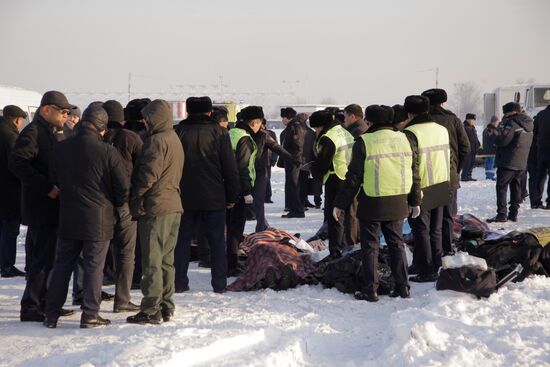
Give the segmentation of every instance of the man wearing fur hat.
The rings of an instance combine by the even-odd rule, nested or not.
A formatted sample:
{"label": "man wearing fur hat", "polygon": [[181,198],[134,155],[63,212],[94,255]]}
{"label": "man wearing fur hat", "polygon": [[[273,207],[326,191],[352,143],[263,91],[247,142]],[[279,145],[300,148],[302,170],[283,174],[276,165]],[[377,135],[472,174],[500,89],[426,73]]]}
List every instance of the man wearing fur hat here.
{"label": "man wearing fur hat", "polygon": [[315,148],[317,155],[312,167],[312,174],[314,178],[322,178],[325,189],[325,218],[327,218],[330,256],[332,258],[340,257],[344,242],[345,227],[344,225],[345,217],[341,216],[335,219],[332,214],[334,205],[334,201],[343,184],[351,157],[354,140],[352,135],[334,119],[334,115],[328,111],[316,111],[309,117],[310,125],[316,132],[318,136]]}
{"label": "man wearing fur hat", "polygon": [[49,328],[55,328],[63,305],[66,299],[69,280],[79,254],[83,251],[84,287],[80,328],[88,328],[107,325],[111,322],[98,315],[100,305],[104,263],[115,224],[115,213],[127,203],[129,192],[129,178],[119,154],[114,148],[102,141],[102,137],[106,132],[108,120],[107,112],[101,107],[95,104],[84,111],[81,124],[76,136],[59,143],[54,149],[50,171],[51,180],[60,188],[60,214],[56,258],[47,295],[44,325]]}
{"label": "man wearing fur hat", "polygon": [[[459,174],[470,151],[470,143],[464,127],[459,118],[451,111],[443,107],[448,98],[445,90],[434,88],[425,91],[421,94],[430,100],[430,115],[435,122],[445,127],[448,131],[451,157],[450,174],[450,194],[451,200],[449,204],[444,206],[443,211],[442,244],[444,253],[448,254],[452,253],[452,243],[454,227],[454,221],[453,217],[457,214],[457,191],[460,187]],[[413,264],[414,274],[419,270]]]}
{"label": "man wearing fur hat", "polygon": [[477,135],[477,131],[475,127],[476,119],[476,115],[472,113],[467,113],[464,123],[464,127],[470,143],[470,152],[467,157],[461,175],[461,181],[478,181],[472,177],[472,172],[475,165],[475,158],[478,150],[480,146],[480,143]]}
{"label": "man wearing fur hat", "polygon": [[239,175],[240,189],[236,205],[229,211],[229,220],[227,232],[227,239],[228,275],[235,275],[239,273],[238,260],[238,247],[242,240],[246,221],[245,208],[253,204],[253,198],[252,194],[256,178],[255,164],[258,151],[257,145],[254,139],[255,134],[260,130],[264,116],[262,108],[258,106],[250,106],[241,110],[241,115],[242,121],[238,122],[236,126],[229,131],[231,146],[236,158],[237,170]]}
{"label": "man wearing fur hat", "polygon": [[403,219],[407,217],[411,207],[412,217],[418,216],[420,209],[420,178],[418,170],[418,152],[412,148],[407,136],[392,126],[394,112],[390,106],[371,105],[365,109],[365,118],[373,126],[357,139],[353,147],[352,158],[341,190],[334,202],[333,218],[337,220],[349,206],[359,190],[358,198],[359,204],[357,214],[360,221],[363,274],[362,290],[354,295],[357,299],[377,302],[378,275],[377,270],[380,234],[383,233],[389,249],[391,269],[396,285],[390,297],[409,298],[409,285],[407,277],[407,262],[403,242]]}
{"label": "man wearing fur hat", "polygon": [[[520,204],[522,200],[521,189],[521,180],[527,167],[528,158],[531,144],[533,139],[534,124],[532,119],[521,111],[521,106],[515,102],[509,102],[502,107],[504,116],[498,129],[498,133],[495,139],[495,144],[497,147],[496,157],[497,177],[496,187],[497,203],[497,216],[486,220],[489,222],[504,222],[509,221],[516,222]],[[510,206],[507,214],[507,197],[508,187],[510,187]]]}
{"label": "man wearing fur hat", "polygon": [[443,208],[450,203],[449,187],[450,171],[450,158],[449,135],[447,129],[434,121],[428,112],[430,105],[428,97],[415,95],[406,97],[404,106],[410,120],[404,131],[409,137],[414,149],[418,149],[419,157],[419,169],[421,188],[423,195],[420,215],[415,218],[413,214],[409,219],[414,241],[414,262],[419,266],[418,275],[410,278],[411,281],[420,282],[429,282],[437,280],[437,271],[441,265],[442,251],[442,232]]}

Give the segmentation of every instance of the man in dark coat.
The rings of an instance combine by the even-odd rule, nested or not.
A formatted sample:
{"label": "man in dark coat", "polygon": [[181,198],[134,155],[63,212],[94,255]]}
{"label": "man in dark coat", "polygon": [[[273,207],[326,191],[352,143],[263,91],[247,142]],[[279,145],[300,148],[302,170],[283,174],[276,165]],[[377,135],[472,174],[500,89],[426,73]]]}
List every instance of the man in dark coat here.
{"label": "man in dark coat", "polygon": [[[269,204],[273,203],[272,198],[272,191],[271,180],[272,168],[276,165],[279,155],[275,152],[270,151],[272,150],[267,150],[269,165],[267,171],[268,180],[267,185],[266,193],[265,202]],[[278,143],[277,134],[272,130],[267,129],[267,125],[265,131],[268,136],[276,142]]]}
{"label": "man in dark coat", "polygon": [[3,117],[0,116],[0,273],[1,277],[10,277],[23,276],[26,274],[15,267],[17,238],[19,234],[19,230],[21,219],[20,208],[21,190],[20,183],[16,176],[8,169],[8,158],[15,145],[19,132],[23,127],[27,114],[17,106],[11,105],[3,107]]}
{"label": "man in dark coat", "polygon": [[[527,167],[528,156],[533,137],[533,131],[534,127],[532,118],[521,112],[521,106],[515,102],[509,102],[503,106],[503,110],[504,116],[499,127],[499,133],[495,141],[497,148],[496,158],[497,176],[496,190],[497,200],[497,215],[487,220],[489,222],[502,222],[511,221],[516,222],[520,204],[522,200],[521,193],[521,182],[522,176]],[[510,187],[510,206],[507,214],[507,199],[508,187]]]}
{"label": "man in dark coat", "polygon": [[[441,89],[428,89],[421,94],[430,100],[430,108],[429,113],[433,121],[445,127],[449,135],[450,155],[450,200],[449,204],[443,207],[442,244],[444,254],[448,254],[452,253],[452,244],[454,229],[454,221],[453,217],[457,214],[457,192],[460,187],[459,174],[470,151],[470,143],[463,124],[457,116],[451,111],[444,108],[444,105],[447,101],[447,94],[445,90]],[[418,270],[414,264],[409,273],[416,273]]]}
{"label": "man in dark coat", "polygon": [[464,122],[464,127],[470,143],[470,151],[466,159],[461,175],[461,181],[477,181],[472,176],[472,172],[475,165],[475,158],[480,146],[480,143],[477,135],[477,131],[475,126],[476,120],[476,115],[472,113],[468,113]]}
{"label": "man in dark coat", "polygon": [[147,135],[142,149],[142,153],[135,166],[131,184],[130,209],[132,216],[138,219],[138,227],[141,243],[143,276],[141,282],[141,288],[143,295],[140,312],[127,318],[127,322],[141,324],[157,324],[172,319],[175,307],[173,300],[175,274],[174,269],[174,250],[176,245],[182,210],[180,184],[184,163],[184,152],[180,141],[173,129],[173,119],[171,106],[165,100],[155,100],[147,105],[141,112],[147,125]]}
{"label": "man in dark coat", "polygon": [[195,227],[200,224],[206,228],[205,234],[210,248],[211,284],[215,293],[225,292],[227,272],[225,233],[226,209],[234,206],[238,199],[239,187],[239,181],[235,159],[232,149],[228,131],[220,126],[211,116],[212,112],[212,103],[210,97],[189,97],[186,101],[187,119],[181,121],[175,129],[183,147],[187,163],[186,163],[181,180],[181,199],[184,211],[179,229],[179,233],[175,253],[175,261],[176,277],[175,281],[176,293],[189,289],[189,279],[187,274],[190,260],[190,246],[196,232]]}
{"label": "man in dark coat", "polygon": [[359,200],[359,209],[357,214],[361,222],[361,239],[363,280],[362,290],[355,295],[356,299],[378,302],[377,288],[378,282],[377,266],[381,232],[383,233],[389,249],[392,274],[397,284],[390,297],[409,298],[409,286],[407,276],[407,262],[403,242],[403,220],[412,211],[415,218],[420,212],[420,183],[418,153],[407,136],[392,126],[394,112],[391,107],[372,105],[365,109],[366,120],[374,123],[367,133],[356,140],[353,149],[352,158],[341,190],[335,200],[333,215],[337,219],[345,208],[349,206],[358,194]]}
{"label": "man in dark coat", "polygon": [[483,131],[482,135],[483,147],[483,151],[486,156],[485,159],[485,174],[487,180],[495,180],[495,158],[496,150],[495,139],[497,135],[498,127],[500,122],[496,116],[492,116],[490,122]]}
{"label": "man in dark coat", "polygon": [[139,99],[134,99],[128,102],[127,106],[124,109],[124,113],[125,121],[124,128],[133,131],[140,136],[143,141],[147,136],[147,127],[143,116],[141,112],[143,108],[147,106],[151,101],[149,98],[137,98]]}
{"label": "man in dark coat", "polygon": [[550,180],[548,180],[548,184],[546,188],[546,204],[544,207],[542,203],[546,180],[550,173],[550,105],[535,116],[535,131],[536,141],[533,141],[533,145],[536,145],[534,154],[536,154],[536,173],[533,178],[530,176],[530,181],[533,180],[535,182],[531,186],[536,189],[530,189],[532,207],[550,210]]}
{"label": "man in dark coat", "polygon": [[[114,237],[110,244],[114,254],[115,274],[115,285],[114,312],[138,311],[140,307],[130,302],[130,292],[134,270],[134,264],[136,247],[137,227],[137,222],[132,220],[127,202],[118,211],[119,215],[115,224]],[[109,100],[102,105],[109,117],[107,128],[104,140],[115,148],[119,154],[126,169],[129,181],[132,175],[134,167],[141,153],[143,143],[141,139],[135,132],[123,128],[125,124],[123,107],[117,100]]]}
{"label": "man in dark coat", "polygon": [[50,287],[48,290],[44,325],[49,328],[56,328],[61,308],[65,302],[71,273],[81,252],[83,253],[84,281],[82,312],[80,328],[89,328],[108,325],[110,321],[98,315],[101,301],[101,289],[103,277],[103,270],[105,259],[115,224],[115,211],[120,218],[126,210],[129,192],[129,178],[120,156],[114,148],[104,143],[102,138],[107,129],[108,117],[107,113],[100,105],[92,105],[85,110],[76,136],[58,144],[54,149],[50,171],[51,180],[60,187],[60,217],[55,264],[53,268]]}
{"label": "man in dark coat", "polygon": [[[297,113],[293,108],[289,107],[285,107],[280,110],[281,121],[285,127],[280,134],[280,142],[281,146],[284,146],[286,137],[289,130],[288,126],[291,120],[296,117]],[[290,191],[289,187],[290,185],[291,177],[286,175],[286,169],[285,172],[285,181],[284,192],[285,200],[284,211],[289,211],[289,207]],[[277,167],[281,168],[285,168],[283,159],[279,159],[277,163]]]}
{"label": "man in dark coat", "polygon": [[31,263],[27,276],[27,284],[21,302],[21,310],[20,317],[21,321],[44,321],[44,303],[47,286],[47,280],[53,265],[57,236],[57,230],[59,211],[59,188],[49,177],[49,168],[52,150],[57,141],[56,132],[62,129],[66,119],[72,107],[62,93],[55,91],[49,91],[43,95],[40,106],[32,122],[23,129],[9,158],[9,168],[21,182],[22,198],[21,203],[22,223],[29,226],[28,233],[32,242]]}
{"label": "man in dark coat", "polygon": [[296,162],[285,161],[284,166],[288,184],[288,193],[289,197],[288,201],[289,209],[289,213],[281,216],[284,218],[304,218],[304,203],[300,191],[300,164],[295,162],[303,163],[304,150],[304,146],[307,129],[305,122],[297,119],[296,116],[289,121],[286,129],[285,138],[283,142],[283,148],[290,153]]}

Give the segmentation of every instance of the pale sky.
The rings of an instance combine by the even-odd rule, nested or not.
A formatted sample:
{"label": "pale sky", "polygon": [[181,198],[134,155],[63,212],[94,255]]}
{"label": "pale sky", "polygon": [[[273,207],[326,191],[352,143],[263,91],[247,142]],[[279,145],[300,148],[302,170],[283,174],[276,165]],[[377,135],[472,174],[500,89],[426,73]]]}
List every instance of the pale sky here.
{"label": "pale sky", "polygon": [[[185,94],[200,94],[205,90],[219,90],[218,84],[222,76],[225,92],[240,93],[245,103],[318,103],[328,98],[337,103],[388,104],[400,103],[406,95],[418,93],[435,85],[435,68],[439,66],[439,86],[452,92],[454,82],[475,81],[485,93],[496,87],[531,79],[541,83],[550,83],[550,48],[548,44],[550,0],[423,0],[347,1],[301,0],[255,1],[247,0],[215,1],[135,1],[1,0],[0,5],[0,43],[3,51],[0,60],[0,84],[17,86],[41,92],[52,89],[68,92],[95,93],[91,95],[72,95],[73,100],[118,98],[123,103],[127,102],[128,73],[132,72],[132,90],[136,92],[181,92]],[[193,89],[191,85],[208,85]]]}

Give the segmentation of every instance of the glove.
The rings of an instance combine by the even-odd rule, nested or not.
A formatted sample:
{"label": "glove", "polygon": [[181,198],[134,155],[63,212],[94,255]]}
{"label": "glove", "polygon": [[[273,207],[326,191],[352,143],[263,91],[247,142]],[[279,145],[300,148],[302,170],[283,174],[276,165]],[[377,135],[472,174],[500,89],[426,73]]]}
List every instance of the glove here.
{"label": "glove", "polygon": [[409,212],[412,219],[416,218],[420,215],[421,209],[420,211],[420,206],[415,206],[413,207],[409,206]]}
{"label": "glove", "polygon": [[253,203],[253,199],[252,195],[249,194],[249,195],[244,196],[244,200],[245,204],[251,204]]}
{"label": "glove", "polygon": [[339,221],[339,217],[343,214],[344,211],[342,209],[335,207],[333,209],[333,214],[332,212],[333,217],[337,222]]}

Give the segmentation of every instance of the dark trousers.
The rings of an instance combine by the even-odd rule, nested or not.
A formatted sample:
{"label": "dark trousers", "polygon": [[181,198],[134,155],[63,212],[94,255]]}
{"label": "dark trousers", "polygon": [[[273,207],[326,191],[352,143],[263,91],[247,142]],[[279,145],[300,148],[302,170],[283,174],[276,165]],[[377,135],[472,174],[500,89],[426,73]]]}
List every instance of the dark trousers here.
{"label": "dark trousers", "polygon": [[31,259],[30,268],[27,274],[27,281],[21,302],[21,313],[43,312],[45,304],[45,297],[48,284],[48,279],[54,262],[57,237],[57,225],[37,225],[28,227],[28,231],[32,245]]}
{"label": "dark trousers", "polygon": [[132,287],[136,287],[139,288],[140,286],[142,275],[142,260],[141,253],[142,255],[141,248],[140,237],[139,230],[138,230],[136,235],[135,256],[135,263],[132,283]]}
{"label": "dark trousers", "polygon": [[504,168],[498,168],[497,171],[496,192],[497,198],[497,214],[504,216],[507,214],[507,207],[508,187],[510,187],[510,200],[509,215],[517,215],[522,199],[522,195],[521,182],[524,171],[518,170],[512,170]]}
{"label": "dark trousers", "polygon": [[295,214],[304,214],[304,203],[302,202],[302,198],[300,194],[300,171],[299,166],[290,164],[291,163],[285,163],[285,173],[288,180],[288,197],[289,212]]}
{"label": "dark trousers", "polygon": [[16,255],[16,250],[17,238],[19,234],[20,223],[20,219],[12,219],[8,220],[0,220],[0,269],[6,270],[15,265]]}
{"label": "dark trousers", "polygon": [[452,188],[450,193],[451,199],[450,204],[443,206],[443,212],[442,235],[442,246],[444,254],[452,252],[452,245],[454,229],[454,217],[457,213],[457,191]]}
{"label": "dark trousers", "polygon": [[265,202],[271,202],[272,200],[272,195],[271,178],[272,168],[270,164],[267,168],[267,182],[266,191]]}
{"label": "dark trousers", "polygon": [[32,242],[32,238],[28,229],[26,234],[25,241],[25,271],[28,273],[30,271],[32,259],[32,250],[33,246]]}
{"label": "dark trousers", "polygon": [[523,199],[529,196],[528,187],[528,174],[527,170],[524,170],[521,178],[521,201],[523,201]]}
{"label": "dark trousers", "polygon": [[309,172],[305,171],[300,171],[299,178],[299,190],[301,202],[304,206],[308,201],[308,184]]}
{"label": "dark trousers", "polygon": [[345,219],[342,215],[337,222],[334,218],[332,214],[334,206],[334,201],[343,183],[334,173],[328,179],[325,184],[325,201],[324,212],[328,225],[329,247],[330,254],[339,255],[344,245],[344,240],[345,228],[344,223]]}
{"label": "dark trousers", "polygon": [[228,226],[227,231],[227,256],[228,270],[230,271],[236,269],[238,265],[238,248],[244,237],[244,230],[246,222],[245,211],[247,207],[242,196],[232,209],[229,210]]}
{"label": "dark trousers", "polygon": [[378,261],[380,242],[380,234],[383,233],[389,250],[390,260],[390,264],[392,275],[395,280],[396,286],[404,286],[408,287],[407,261],[403,243],[403,220],[378,222],[368,221],[361,221],[360,227],[361,231],[362,268],[363,276],[363,292],[368,293],[377,291],[379,283],[378,278]]}
{"label": "dark trousers", "polygon": [[56,256],[51,278],[50,286],[48,290],[46,308],[45,312],[47,317],[52,318],[58,318],[60,311],[66,300],[69,282],[73,270],[78,257],[82,252],[84,273],[83,280],[82,319],[86,320],[97,318],[100,307],[104,264],[109,245],[109,241],[90,241],[70,240],[58,239]]}
{"label": "dark trousers", "polygon": [[256,179],[254,184],[253,193],[253,206],[256,218],[256,225],[255,230],[256,232],[263,231],[267,229],[269,225],[265,217],[265,199],[267,188],[268,179],[266,170],[257,171]]}
{"label": "dark trousers", "polygon": [[83,256],[82,252],[78,257],[75,263],[75,267],[73,273],[73,279],[72,296],[73,300],[81,301],[83,297],[83,292],[84,286],[83,281],[84,275]]}
{"label": "dark trousers", "polygon": [[190,252],[191,243],[196,227],[199,223],[207,229],[205,233],[210,249],[211,274],[212,278],[211,283],[214,291],[222,291],[227,286],[227,268],[226,255],[225,230],[226,210],[204,211],[186,210],[182,216],[175,253],[175,268],[176,272],[175,279],[176,288],[186,288],[189,283],[188,272],[191,250]]}
{"label": "dark trousers", "polygon": [[418,217],[413,219],[409,217],[408,221],[410,225],[414,243],[413,260],[415,264],[419,267],[419,274],[424,275],[428,275],[436,273],[441,265],[442,251],[442,235],[443,207],[439,207],[434,209],[426,211],[422,211]]}
{"label": "dark trousers", "polygon": [[[197,225],[197,234],[198,256],[200,261],[210,266],[211,261],[210,260],[211,255],[210,252],[210,248],[207,236],[208,229],[205,223],[200,219]],[[225,228],[224,230],[224,257],[225,255]],[[224,217],[224,229],[225,227],[225,215]]]}
{"label": "dark trousers", "polygon": [[126,306],[131,300],[130,292],[134,270],[135,252],[137,232],[137,222],[132,219],[128,206],[119,209],[119,216],[115,225],[114,233],[114,237],[111,244],[114,251],[115,265],[115,297],[114,302],[115,306]]}
{"label": "dark trousers", "polygon": [[357,217],[358,201],[357,196],[352,202],[345,214],[344,223],[345,230],[344,241],[345,246],[352,246],[360,242],[360,228],[359,221]]}
{"label": "dark trousers", "polygon": [[[539,161],[536,167],[536,172],[532,174],[530,170],[529,175],[529,181],[534,181],[530,188],[531,204],[542,204],[542,201],[545,189],[545,185],[548,177],[550,173],[550,161]],[[550,206],[550,180],[546,190],[547,195],[546,200],[546,204]]]}
{"label": "dark trousers", "polygon": [[466,158],[463,167],[461,174],[461,179],[464,180],[472,178],[472,172],[475,164],[475,160],[476,152],[470,152]]}

